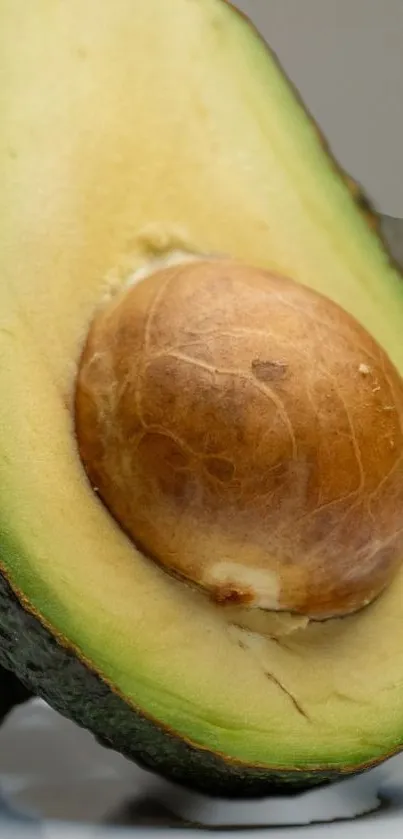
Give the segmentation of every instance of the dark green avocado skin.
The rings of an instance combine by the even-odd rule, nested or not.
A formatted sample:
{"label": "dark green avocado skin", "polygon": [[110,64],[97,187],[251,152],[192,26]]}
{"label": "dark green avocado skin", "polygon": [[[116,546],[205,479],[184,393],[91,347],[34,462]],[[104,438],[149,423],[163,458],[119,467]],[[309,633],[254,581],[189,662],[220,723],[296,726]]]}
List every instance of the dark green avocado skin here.
{"label": "dark green avocado skin", "polygon": [[30,699],[32,695],[30,691],[18,680],[14,673],[0,666],[0,724],[11,710],[16,706]]}
{"label": "dark green avocado skin", "polygon": [[[145,768],[181,785],[214,796],[229,798],[256,798],[272,795],[288,795],[305,791],[310,788],[341,779],[347,775],[339,770],[281,771],[241,765],[185,742],[173,733],[132,708],[108,687],[97,674],[89,670],[72,652],[61,646],[42,624],[22,607],[4,576],[0,574],[0,664],[17,677],[10,684],[11,697],[29,696],[29,691],[47,701],[55,710],[91,731],[103,745],[114,749]],[[22,687],[17,686],[20,679]]]}

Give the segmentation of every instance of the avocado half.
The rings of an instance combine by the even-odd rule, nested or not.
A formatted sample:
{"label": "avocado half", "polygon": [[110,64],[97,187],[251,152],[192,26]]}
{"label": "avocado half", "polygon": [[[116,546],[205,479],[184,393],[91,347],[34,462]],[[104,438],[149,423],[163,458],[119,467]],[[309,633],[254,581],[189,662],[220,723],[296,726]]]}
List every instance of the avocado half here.
{"label": "avocado half", "polygon": [[376,231],[376,221],[354,185],[335,165],[319,132],[265,44],[247,20],[222,0],[69,0],[68,4],[52,0],[3,0],[0,10],[0,62],[4,84],[1,92],[0,369],[0,661],[55,708],[91,730],[101,741],[173,780],[216,794],[254,796],[282,788],[298,790],[364,770],[403,749],[403,646],[400,639],[403,568],[378,601],[356,615],[306,626],[281,638],[259,637],[259,654],[251,655],[236,641],[219,609],[145,558],[127,538],[91,489],[78,455],[72,409],[78,360],[94,312],[104,294],[153,259],[175,250],[223,254],[286,275],[327,296],[353,315],[382,346],[399,371],[403,374],[403,283]]}

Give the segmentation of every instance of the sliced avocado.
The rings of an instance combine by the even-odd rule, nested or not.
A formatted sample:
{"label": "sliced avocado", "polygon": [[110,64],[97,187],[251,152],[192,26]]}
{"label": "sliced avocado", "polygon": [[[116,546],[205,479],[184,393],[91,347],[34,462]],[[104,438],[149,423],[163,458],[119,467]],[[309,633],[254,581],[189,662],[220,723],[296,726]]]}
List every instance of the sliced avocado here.
{"label": "sliced avocado", "polygon": [[77,365],[92,316],[104,294],[119,285],[151,258],[175,250],[223,254],[284,274],[328,296],[354,316],[383,347],[403,374],[403,284],[383,245],[355,201],[348,182],[329,155],[316,128],[267,47],[246,20],[221,0],[119,0],[114,2],[38,0],[3,0],[0,10],[1,103],[0,350],[0,627],[0,656],[33,690],[114,748],[177,781],[225,795],[257,795],[286,783],[295,790],[363,770],[403,748],[403,647],[400,640],[403,569],[377,602],[355,616],[297,627],[280,638],[239,630],[199,593],[172,578],[136,550],[90,488],[77,451],[72,410]]}

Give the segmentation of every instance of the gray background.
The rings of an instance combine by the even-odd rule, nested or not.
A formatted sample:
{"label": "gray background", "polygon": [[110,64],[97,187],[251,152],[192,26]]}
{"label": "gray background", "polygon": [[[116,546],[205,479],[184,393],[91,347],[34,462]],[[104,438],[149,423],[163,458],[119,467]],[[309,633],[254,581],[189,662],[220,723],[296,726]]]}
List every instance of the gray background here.
{"label": "gray background", "polygon": [[288,73],[299,88],[306,102],[328,136],[340,162],[367,188],[382,212],[403,218],[403,0],[235,0],[235,4],[252,18],[278,55]]}

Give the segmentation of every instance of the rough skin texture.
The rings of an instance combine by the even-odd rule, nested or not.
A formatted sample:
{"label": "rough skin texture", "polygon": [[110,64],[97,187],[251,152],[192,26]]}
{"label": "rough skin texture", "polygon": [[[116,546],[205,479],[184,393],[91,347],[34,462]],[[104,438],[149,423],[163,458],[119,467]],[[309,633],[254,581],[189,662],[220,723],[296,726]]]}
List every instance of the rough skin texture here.
{"label": "rough skin texture", "polygon": [[103,745],[112,748],[146,768],[184,786],[215,796],[249,798],[296,793],[330,782],[341,780],[347,776],[371,768],[367,766],[342,769],[319,768],[308,771],[293,769],[279,771],[238,764],[187,743],[129,706],[71,652],[60,645],[36,617],[26,612],[14,594],[4,576],[0,575],[0,664],[13,671],[25,686],[44,699],[56,710],[92,732]]}
{"label": "rough skin texture", "polygon": [[[11,710],[16,706],[26,701],[31,698],[32,694],[16,677],[10,670],[0,667],[0,724]],[[1,659],[1,651],[0,654]]]}

